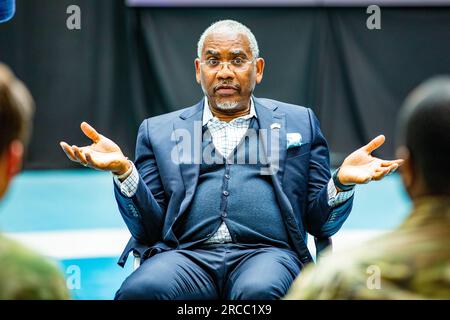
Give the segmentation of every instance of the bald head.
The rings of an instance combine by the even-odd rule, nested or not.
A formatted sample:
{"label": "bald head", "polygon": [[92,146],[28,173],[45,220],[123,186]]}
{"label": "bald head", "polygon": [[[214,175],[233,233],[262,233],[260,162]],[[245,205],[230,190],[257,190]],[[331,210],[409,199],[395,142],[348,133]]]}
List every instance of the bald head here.
{"label": "bald head", "polygon": [[245,37],[248,42],[249,47],[254,59],[259,57],[259,51],[258,44],[255,37],[249,28],[239,22],[232,20],[221,20],[214,23],[204,31],[200,38],[198,42],[197,49],[197,54],[199,59],[201,58],[205,41],[207,37],[216,34],[235,34],[236,36],[241,35]]}

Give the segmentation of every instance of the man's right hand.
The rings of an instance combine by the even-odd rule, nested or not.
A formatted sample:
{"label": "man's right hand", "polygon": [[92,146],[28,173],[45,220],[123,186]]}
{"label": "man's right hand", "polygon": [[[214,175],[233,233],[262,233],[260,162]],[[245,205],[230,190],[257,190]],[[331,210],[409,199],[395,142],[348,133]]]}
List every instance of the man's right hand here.
{"label": "man's right hand", "polygon": [[85,135],[94,142],[89,146],[81,147],[74,145],[71,146],[64,141],[60,142],[60,145],[67,156],[70,160],[95,169],[105,171],[110,171],[117,175],[121,175],[127,172],[131,166],[130,161],[126,158],[117,144],[99,133],[91,126],[84,121],[81,125],[81,129]]}

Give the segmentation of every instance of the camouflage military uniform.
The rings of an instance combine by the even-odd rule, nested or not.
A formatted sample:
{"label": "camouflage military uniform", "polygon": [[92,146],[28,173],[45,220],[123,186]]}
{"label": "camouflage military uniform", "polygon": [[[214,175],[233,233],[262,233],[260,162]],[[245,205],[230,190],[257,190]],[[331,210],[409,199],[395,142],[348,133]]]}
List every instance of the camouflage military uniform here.
{"label": "camouflage military uniform", "polygon": [[356,249],[324,257],[316,267],[312,265],[306,268],[294,282],[284,299],[450,299],[450,197],[425,197],[415,201],[413,211],[398,229],[373,239]]}
{"label": "camouflage military uniform", "polygon": [[69,299],[70,297],[63,278],[57,266],[48,261],[13,241],[1,235],[0,236],[0,300],[13,300],[24,299],[28,300],[43,299]]}

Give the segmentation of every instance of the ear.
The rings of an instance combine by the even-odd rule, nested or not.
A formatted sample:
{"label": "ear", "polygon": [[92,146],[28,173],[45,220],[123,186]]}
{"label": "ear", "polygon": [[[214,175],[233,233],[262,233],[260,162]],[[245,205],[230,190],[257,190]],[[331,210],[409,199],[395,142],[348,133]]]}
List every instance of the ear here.
{"label": "ear", "polygon": [[201,84],[200,71],[200,61],[197,57],[194,61],[196,76],[196,80],[198,84]]}
{"label": "ear", "polygon": [[24,150],[23,144],[18,140],[14,140],[10,145],[10,146],[6,153],[6,173],[7,179],[12,179],[15,175],[19,173],[22,167],[22,162]]}
{"label": "ear", "polygon": [[404,163],[400,166],[400,171],[403,183],[408,193],[411,191],[415,182],[416,178],[414,174],[414,168],[413,159],[411,158],[411,154],[408,148],[404,146],[400,146],[396,151],[396,158],[399,159],[404,159]]}
{"label": "ear", "polygon": [[261,83],[263,76],[264,69],[265,65],[265,62],[263,58],[260,58],[256,59],[256,82],[257,84]]}

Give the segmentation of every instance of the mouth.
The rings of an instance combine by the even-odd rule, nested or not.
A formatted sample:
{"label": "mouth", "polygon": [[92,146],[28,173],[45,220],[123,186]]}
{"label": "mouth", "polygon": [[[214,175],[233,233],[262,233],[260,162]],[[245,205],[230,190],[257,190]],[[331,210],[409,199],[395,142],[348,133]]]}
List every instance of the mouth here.
{"label": "mouth", "polygon": [[216,93],[220,94],[218,95],[226,96],[236,94],[234,93],[239,92],[239,90],[238,86],[223,85],[219,85],[214,89]]}

